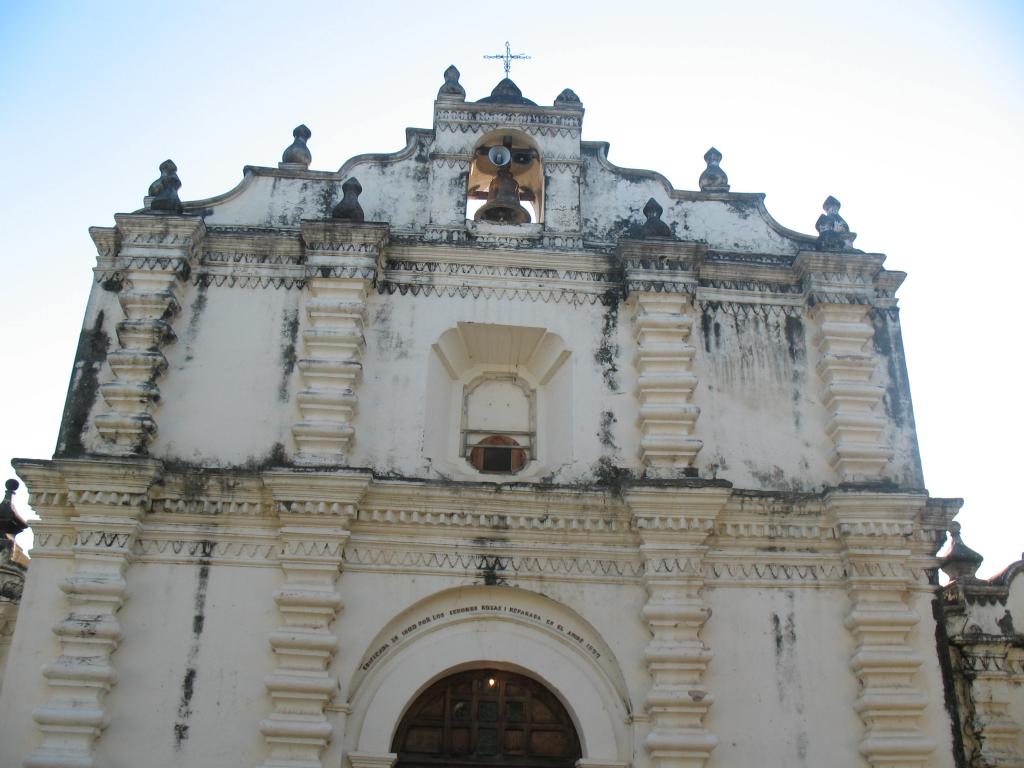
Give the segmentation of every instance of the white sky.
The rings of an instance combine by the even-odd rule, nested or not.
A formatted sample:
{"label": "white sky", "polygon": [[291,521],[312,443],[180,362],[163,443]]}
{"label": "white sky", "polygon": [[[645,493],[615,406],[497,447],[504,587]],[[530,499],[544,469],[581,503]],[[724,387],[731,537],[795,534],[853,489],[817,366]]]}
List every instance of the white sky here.
{"label": "white sky", "polygon": [[[48,458],[52,453],[95,258],[87,227],[111,225],[113,212],[136,210],[162,159],[173,158],[179,167],[183,199],[206,198],[235,186],[245,164],[275,166],[297,123],[310,126],[314,169],[335,169],[355,153],[395,151],[403,146],[405,126],[430,127],[432,103],[448,63],[458,65],[470,100],[485,97],[502,75],[501,64],[481,57],[502,51],[505,39],[534,58],[514,66],[511,75],[529,99],[548,105],[565,86],[573,88],[586,106],[584,139],[610,141],[612,163],[661,171],[680,189],[695,189],[707,147],[718,146],[734,192],[766,192],[768,210],[784,225],[810,234],[825,196],[834,194],[864,250],[888,253],[886,267],[910,273],[900,294],[904,335],[927,486],[934,496],[964,496],[964,539],[987,557],[981,573],[991,574],[1022,555],[1024,522],[1014,489],[1024,423],[1019,405],[1024,222],[1016,192],[1024,178],[1024,6],[1018,2],[653,2],[474,3],[328,2],[277,3],[135,2],[0,3],[0,220],[3,226],[3,300],[0,462],[17,457]],[[22,489],[19,509],[30,512]]]}

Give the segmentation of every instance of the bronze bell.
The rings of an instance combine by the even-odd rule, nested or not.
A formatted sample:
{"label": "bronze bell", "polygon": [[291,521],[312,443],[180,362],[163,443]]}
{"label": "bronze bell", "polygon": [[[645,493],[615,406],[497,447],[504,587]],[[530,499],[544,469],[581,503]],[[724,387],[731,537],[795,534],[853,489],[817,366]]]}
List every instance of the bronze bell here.
{"label": "bronze bell", "polygon": [[496,176],[489,184],[487,202],[474,214],[474,221],[487,221],[502,224],[520,224],[529,222],[531,217],[529,211],[522,206],[519,201],[519,185],[507,168],[500,168]]}

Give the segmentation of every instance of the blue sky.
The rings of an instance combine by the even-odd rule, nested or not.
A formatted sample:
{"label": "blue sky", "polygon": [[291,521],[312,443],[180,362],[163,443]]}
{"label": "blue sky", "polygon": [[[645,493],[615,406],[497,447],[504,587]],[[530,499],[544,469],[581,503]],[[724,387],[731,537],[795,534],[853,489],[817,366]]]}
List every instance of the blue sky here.
{"label": "blue sky", "polygon": [[565,86],[575,89],[587,109],[583,138],[610,141],[615,164],[659,170],[680,189],[695,189],[707,147],[717,145],[735,191],[766,192],[768,209],[784,226],[810,233],[826,194],[836,195],[862,249],[887,253],[887,267],[910,273],[899,296],[927,485],[933,495],[966,497],[962,520],[966,542],[987,556],[987,573],[1019,557],[1024,544],[1024,518],[1013,490],[1024,418],[1019,407],[1022,246],[1019,190],[1024,173],[1024,3],[909,2],[709,2],[452,4],[307,2],[288,7],[280,3],[5,2],[0,8],[0,144],[5,152],[0,201],[4,232],[5,317],[0,334],[8,370],[0,389],[5,409],[0,458],[51,456],[95,256],[86,228],[111,224],[113,212],[137,209],[162,160],[171,156],[179,166],[184,199],[212,196],[237,184],[244,164],[274,165],[300,121],[312,128],[313,168],[334,169],[355,153],[398,150],[407,126],[430,126],[432,102],[446,65],[456,63],[471,99],[485,96],[502,75],[500,64],[481,57],[501,50],[505,40],[534,58],[513,67],[513,80],[537,103],[549,103]]}

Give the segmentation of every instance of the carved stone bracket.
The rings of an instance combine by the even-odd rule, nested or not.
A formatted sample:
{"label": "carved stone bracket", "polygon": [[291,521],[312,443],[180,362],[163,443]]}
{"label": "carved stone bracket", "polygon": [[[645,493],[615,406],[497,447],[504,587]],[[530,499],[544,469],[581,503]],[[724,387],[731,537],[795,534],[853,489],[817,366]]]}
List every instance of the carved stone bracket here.
{"label": "carved stone bracket", "polygon": [[289,766],[321,766],[321,755],[333,736],[333,727],[325,717],[325,708],[333,701],[339,682],[327,672],[338,645],[331,625],[342,609],[341,597],[336,588],[351,520],[356,516],[358,503],[369,484],[370,476],[356,473],[304,473],[272,472],[263,477],[276,505],[279,522],[279,557],[283,578],[282,585],[273,595],[282,623],[269,637],[277,667],[264,681],[271,700],[271,714],[259,724],[270,753],[262,768]]}
{"label": "carved stone bracket", "polygon": [[40,746],[23,760],[25,768],[62,768],[94,765],[94,745],[110,719],[104,701],[118,677],[111,659],[124,634],[117,615],[127,595],[125,572],[132,558],[132,550],[140,528],[140,518],[149,504],[149,490],[159,476],[159,464],[147,461],[66,461],[55,464],[22,462],[17,469],[31,486],[65,484],[67,505],[59,509],[36,508],[46,519],[52,511],[58,519],[64,516],[74,533],[74,565],[71,573],[60,586],[67,596],[68,614],[52,628],[62,648],[59,656],[41,670],[50,687],[50,696],[46,703],[32,712],[41,734]]}
{"label": "carved stone bracket", "polygon": [[930,756],[936,746],[923,729],[921,720],[930,701],[916,683],[917,673],[924,660],[915,649],[914,635],[922,618],[910,605],[914,580],[911,566],[913,534],[925,505],[923,497],[911,496],[836,492],[825,499],[842,544],[851,609],[845,622],[857,645],[849,665],[861,684],[855,707],[865,726],[860,750],[870,764],[879,768],[916,768],[931,765]]}
{"label": "carved stone bracket", "polygon": [[196,217],[148,214],[121,214],[115,217],[120,248],[112,266],[124,278],[117,296],[125,317],[116,327],[120,348],[107,357],[114,378],[100,386],[100,391],[110,410],[95,417],[97,429],[115,455],[143,455],[157,428],[153,413],[159,398],[157,380],[168,367],[161,348],[175,339],[171,321],[180,309],[179,293],[195,262],[205,231],[203,219]]}
{"label": "carved stone bracket", "polygon": [[298,450],[296,461],[307,464],[343,464],[347,449],[355,436],[352,424],[357,403],[356,391],[361,377],[361,360],[364,343],[363,332],[367,295],[383,266],[384,250],[388,235],[388,225],[345,221],[302,221],[302,233],[307,251],[307,268],[305,316],[301,331],[302,357],[297,361],[303,386],[298,395],[299,419],[291,428]]}
{"label": "carved stone bracket", "polygon": [[666,488],[634,488],[627,493],[626,500],[633,512],[645,565],[644,579],[649,598],[641,613],[653,637],[644,652],[652,683],[644,704],[652,723],[645,745],[656,768],[702,768],[718,742],[703,722],[714,699],[703,683],[704,672],[713,655],[701,638],[701,631],[711,613],[701,594],[704,583],[703,561],[707,548],[705,541],[714,531],[717,518],[727,502],[729,491],[725,488],[677,489]]}

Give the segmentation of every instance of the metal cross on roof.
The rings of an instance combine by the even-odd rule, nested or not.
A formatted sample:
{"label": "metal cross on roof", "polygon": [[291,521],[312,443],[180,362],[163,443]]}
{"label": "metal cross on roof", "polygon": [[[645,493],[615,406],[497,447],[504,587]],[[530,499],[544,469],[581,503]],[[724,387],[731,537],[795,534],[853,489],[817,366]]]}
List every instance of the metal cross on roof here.
{"label": "metal cross on roof", "polygon": [[509,42],[505,41],[505,53],[496,55],[486,55],[482,58],[489,59],[501,59],[504,63],[505,78],[509,77],[511,62],[514,60],[521,60],[530,59],[531,56],[523,54],[512,54]]}

